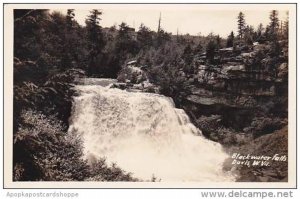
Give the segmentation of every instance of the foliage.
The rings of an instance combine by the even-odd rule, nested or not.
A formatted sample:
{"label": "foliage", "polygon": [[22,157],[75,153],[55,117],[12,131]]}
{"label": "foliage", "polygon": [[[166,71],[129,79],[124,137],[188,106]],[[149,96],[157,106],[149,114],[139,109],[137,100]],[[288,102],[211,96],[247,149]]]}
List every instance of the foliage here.
{"label": "foliage", "polygon": [[277,118],[261,117],[255,117],[252,122],[250,126],[243,130],[248,133],[252,133],[255,137],[257,137],[274,132],[274,131],[282,128],[287,125],[287,121],[286,119],[275,117]]}
{"label": "foliage", "polygon": [[118,34],[116,38],[116,44],[115,53],[119,55],[122,59],[120,60],[125,60],[131,57],[136,54],[138,49],[137,47],[137,43],[135,39],[135,33],[134,29],[129,27],[126,23],[122,22],[119,26],[119,29]]}
{"label": "foliage", "polygon": [[43,32],[46,31],[41,28],[46,24],[50,17],[48,14],[47,10],[23,10],[19,9],[14,11],[14,23],[15,27],[14,32],[14,56],[22,60],[26,59],[29,60],[36,61],[40,55],[40,51],[43,47],[43,45],[36,41],[40,41],[44,40],[44,36]]}
{"label": "foliage", "polygon": [[272,10],[270,14],[270,22],[269,26],[270,30],[269,35],[270,33],[270,39],[272,40],[276,40],[277,38],[277,37],[279,26],[278,11],[276,10]]}
{"label": "foliage", "polygon": [[[62,120],[66,124],[70,115],[72,102],[71,100],[74,92],[71,84],[74,78],[78,77],[83,75],[83,71],[78,69],[70,69],[64,72],[49,74],[49,75],[45,82],[39,82],[35,83],[30,81],[23,81],[19,83],[15,83],[14,88],[14,115],[15,123],[18,124],[20,111],[24,108],[22,107],[31,108],[41,111],[45,114],[56,115],[58,119]],[[15,76],[17,78],[19,77],[16,73]]]}
{"label": "foliage", "polygon": [[218,34],[216,37],[216,45],[217,49],[218,49],[222,48],[221,39],[221,38]]}
{"label": "foliage", "polygon": [[244,35],[246,21],[245,23],[245,17],[244,13],[240,12],[239,11],[238,18],[238,22],[237,20],[238,24],[238,35],[240,39],[242,39]]}
{"label": "foliage", "polygon": [[217,46],[216,42],[212,39],[211,38],[206,47],[206,57],[209,63],[214,63],[215,49],[216,51]]}
{"label": "foliage", "polygon": [[68,30],[71,30],[74,26],[75,21],[74,17],[75,17],[74,9],[68,9],[67,12],[66,19],[66,23]]}
{"label": "foliage", "polygon": [[141,49],[143,49],[147,48],[151,46],[153,42],[153,37],[154,33],[147,27],[143,24],[141,24],[137,33],[137,41],[139,44]]}
{"label": "foliage", "polygon": [[86,180],[89,181],[138,181],[138,179],[132,177],[132,174],[124,171],[120,168],[114,163],[110,166],[107,165],[105,157],[100,159],[96,160],[95,161],[91,163],[90,173],[91,177]]}
{"label": "foliage", "polygon": [[234,34],[232,30],[231,32],[227,39],[226,47],[233,47],[234,43]]}
{"label": "foliage", "polygon": [[27,180],[43,180],[47,181],[68,180],[82,180],[87,176],[88,168],[85,162],[82,158],[81,140],[73,135],[64,133],[64,129],[63,124],[53,116],[46,116],[38,112],[30,110],[24,110],[21,114],[22,122],[17,132],[14,136],[14,180],[20,181]]}
{"label": "foliage", "polygon": [[188,44],[184,49],[182,56],[182,58],[185,64],[184,65],[183,71],[186,73],[192,74],[194,73],[194,69],[192,65],[193,60],[194,56],[194,54],[193,49],[192,49],[190,44]]}
{"label": "foliage", "polygon": [[[80,52],[71,46],[77,43],[71,39],[78,36],[77,32],[69,33],[78,26],[76,22],[55,11],[50,15],[47,10],[14,10],[15,17],[14,68],[14,155],[14,180],[83,180],[86,175],[87,166],[82,159],[81,145],[80,141],[69,136],[65,133],[68,127],[68,120],[71,110],[72,85],[74,78],[82,76],[84,72],[71,63],[77,62],[76,55]],[[68,19],[71,25],[67,26]]]}
{"label": "foliage", "polygon": [[101,57],[102,49],[104,48],[105,42],[103,38],[102,29],[100,25],[100,23],[102,12],[96,9],[90,11],[90,15],[88,17],[86,21],[87,35],[88,46],[89,50],[88,57],[88,63],[89,65],[88,70],[88,74],[93,74],[98,72],[97,69],[97,59],[100,55]]}
{"label": "foliage", "polygon": [[244,41],[246,45],[252,45],[254,41],[254,31],[253,27],[248,25],[248,26],[245,27],[244,34]]}
{"label": "foliage", "polygon": [[171,40],[171,35],[163,30],[164,29],[160,28],[157,34],[156,43],[156,48],[158,48],[160,46],[165,44],[166,42]]}
{"label": "foliage", "polygon": [[153,67],[149,70],[149,75],[150,79],[158,85],[160,89],[160,93],[167,96],[172,97],[174,100],[175,104],[180,105],[183,99],[188,93],[188,88],[187,90],[188,83],[187,78],[184,73],[181,65],[178,60],[173,60],[172,62],[167,65],[162,66],[164,67],[159,66]]}
{"label": "foliage", "polygon": [[260,41],[264,40],[263,39],[263,36],[264,28],[262,23],[260,23],[257,28],[256,32],[256,36],[255,40]]}
{"label": "foliage", "polygon": [[288,16],[287,18],[284,22],[283,29],[283,39],[288,40],[289,30],[289,21]]}

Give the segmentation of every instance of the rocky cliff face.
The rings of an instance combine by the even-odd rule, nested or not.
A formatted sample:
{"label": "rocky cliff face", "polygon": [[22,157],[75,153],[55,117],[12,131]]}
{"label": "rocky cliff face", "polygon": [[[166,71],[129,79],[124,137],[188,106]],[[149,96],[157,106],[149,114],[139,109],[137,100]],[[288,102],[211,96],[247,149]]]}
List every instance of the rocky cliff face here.
{"label": "rocky cliff face", "polygon": [[[197,69],[197,74],[192,77],[194,82],[189,87],[189,93],[186,97],[183,103],[183,107],[194,120],[208,138],[215,140],[224,144],[235,144],[234,140],[229,143],[224,143],[225,134],[239,134],[245,137],[253,136],[257,137],[261,135],[271,133],[275,130],[280,128],[286,124],[288,101],[287,95],[288,89],[288,69],[287,58],[282,55],[275,57],[270,56],[271,46],[267,44],[257,44],[257,43],[245,50],[229,48],[224,49],[220,49],[217,55],[217,64],[213,65],[206,65],[200,64],[196,65]],[[198,63],[204,63],[205,61],[199,59]]]}
{"label": "rocky cliff face", "polygon": [[[233,48],[226,48],[220,49],[215,53],[214,64],[207,64],[205,53],[198,57],[194,56],[192,63],[194,68],[192,74],[186,74],[183,70],[179,72],[180,78],[184,78],[186,86],[177,91],[180,97],[173,96],[176,105],[182,108],[186,111],[197,126],[202,130],[204,135],[208,138],[226,145],[231,145],[242,144],[250,139],[274,132],[287,124],[288,106],[288,59],[285,50],[276,54],[274,52],[274,47],[271,43],[259,44],[257,42],[250,46],[237,46]],[[136,89],[147,92],[159,92],[159,88],[163,85],[155,86],[156,82],[149,83],[147,72],[143,71],[143,67],[138,67],[135,61],[133,66],[130,61],[123,69],[119,75],[118,80],[124,83],[124,89]]]}

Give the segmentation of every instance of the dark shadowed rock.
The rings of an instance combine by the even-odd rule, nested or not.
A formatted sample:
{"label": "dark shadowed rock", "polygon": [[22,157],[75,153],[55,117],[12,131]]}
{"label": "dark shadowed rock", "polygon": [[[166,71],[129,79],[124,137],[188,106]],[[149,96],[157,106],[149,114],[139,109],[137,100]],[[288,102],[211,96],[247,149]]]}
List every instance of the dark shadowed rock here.
{"label": "dark shadowed rock", "polygon": [[[286,125],[284,128],[280,129],[271,134],[265,135],[255,139],[246,144],[239,147],[232,147],[230,150],[231,154],[237,152],[243,155],[251,154],[257,156],[261,155],[268,156],[272,157],[269,166],[253,166],[249,167],[245,166],[235,166],[234,170],[239,173],[239,177],[237,181],[246,182],[276,182],[280,181],[287,182],[288,178],[288,128]],[[228,159],[225,163],[225,168],[228,170],[232,169],[233,165],[231,163],[233,159]],[[275,155],[278,157],[287,157],[282,159],[279,161],[272,160]]]}

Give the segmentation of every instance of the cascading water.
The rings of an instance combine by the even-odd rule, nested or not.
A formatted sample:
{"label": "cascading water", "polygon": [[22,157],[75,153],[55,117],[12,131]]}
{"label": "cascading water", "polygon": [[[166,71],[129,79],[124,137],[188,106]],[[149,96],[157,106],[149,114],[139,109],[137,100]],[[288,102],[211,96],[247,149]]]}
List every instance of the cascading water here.
{"label": "cascading water", "polygon": [[233,174],[222,172],[222,165],[224,161],[228,156],[222,149],[221,145],[206,139],[201,135],[201,131],[192,124],[184,111],[180,109],[176,109],[172,100],[162,95],[147,93],[129,92],[107,86],[110,81],[98,79],[86,81],[83,83],[92,85],[77,85],[76,89],[79,95],[74,97],[73,112],[71,125],[69,130],[78,132],[82,136],[84,147],[84,153],[86,158],[93,157],[97,158],[106,157],[107,161],[116,163],[119,167],[128,172],[133,173],[133,176],[144,180],[149,180],[154,176],[163,181],[174,182],[185,181],[189,182],[194,181],[210,181],[214,182],[221,181],[230,181],[234,180]]}

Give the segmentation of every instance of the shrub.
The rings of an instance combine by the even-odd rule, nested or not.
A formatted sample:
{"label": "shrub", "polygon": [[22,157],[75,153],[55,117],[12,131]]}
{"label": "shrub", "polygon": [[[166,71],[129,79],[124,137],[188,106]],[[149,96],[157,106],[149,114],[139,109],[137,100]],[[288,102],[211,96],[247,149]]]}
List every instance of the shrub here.
{"label": "shrub", "polygon": [[82,159],[82,151],[80,138],[73,134],[65,133],[63,130],[64,128],[61,121],[57,120],[54,116],[47,117],[41,113],[31,110],[22,111],[21,115],[22,123],[18,129],[17,133],[14,136],[14,181],[20,181],[29,180],[33,181],[38,180],[51,181],[82,180],[88,175],[88,167],[85,160]]}
{"label": "shrub", "polygon": [[250,133],[254,135],[254,137],[258,137],[267,134],[272,133],[276,130],[283,128],[288,123],[286,119],[275,117],[276,118],[262,117],[254,117],[252,121],[250,127],[245,128],[244,131],[248,133]]}
{"label": "shrub", "polygon": [[17,129],[17,124],[20,124],[20,111],[29,108],[41,111],[44,115],[57,115],[58,119],[62,121],[67,129],[68,119],[70,115],[72,103],[72,95],[75,93],[72,89],[72,85],[74,78],[81,76],[84,74],[82,70],[76,69],[70,69],[63,72],[53,72],[46,78],[41,82],[36,83],[31,81],[24,81],[14,85],[14,133]]}
{"label": "shrub", "polygon": [[95,161],[91,163],[91,167],[90,172],[91,177],[86,180],[91,181],[138,181],[138,179],[137,178],[133,178],[131,173],[128,173],[123,170],[120,168],[114,163],[110,166],[107,165],[105,157],[100,159]]}

